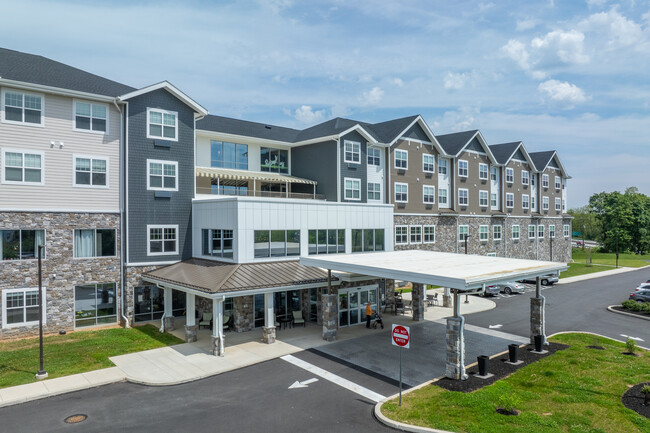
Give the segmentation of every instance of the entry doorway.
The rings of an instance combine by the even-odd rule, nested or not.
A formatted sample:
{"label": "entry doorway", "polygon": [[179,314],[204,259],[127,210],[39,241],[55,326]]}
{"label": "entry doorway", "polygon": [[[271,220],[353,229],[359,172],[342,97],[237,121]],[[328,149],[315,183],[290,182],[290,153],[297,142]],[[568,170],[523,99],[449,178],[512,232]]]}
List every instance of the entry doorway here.
{"label": "entry doorway", "polygon": [[365,323],[366,319],[366,306],[369,300],[373,311],[377,311],[377,302],[379,298],[378,293],[379,292],[378,285],[355,287],[343,289],[339,289],[339,327],[343,327],[352,326]]}

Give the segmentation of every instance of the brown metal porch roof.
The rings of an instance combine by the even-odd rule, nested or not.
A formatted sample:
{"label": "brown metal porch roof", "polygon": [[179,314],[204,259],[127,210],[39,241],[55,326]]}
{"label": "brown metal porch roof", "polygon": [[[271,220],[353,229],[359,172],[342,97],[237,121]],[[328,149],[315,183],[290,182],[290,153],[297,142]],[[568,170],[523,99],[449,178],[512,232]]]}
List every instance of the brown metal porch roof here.
{"label": "brown metal porch roof", "polygon": [[[277,287],[295,286],[304,284],[327,283],[327,271],[314,267],[301,265],[298,261],[285,261],[237,264],[194,258],[183,261],[142,274],[144,278],[163,283],[168,283],[213,294]],[[333,275],[331,281],[339,281]]]}

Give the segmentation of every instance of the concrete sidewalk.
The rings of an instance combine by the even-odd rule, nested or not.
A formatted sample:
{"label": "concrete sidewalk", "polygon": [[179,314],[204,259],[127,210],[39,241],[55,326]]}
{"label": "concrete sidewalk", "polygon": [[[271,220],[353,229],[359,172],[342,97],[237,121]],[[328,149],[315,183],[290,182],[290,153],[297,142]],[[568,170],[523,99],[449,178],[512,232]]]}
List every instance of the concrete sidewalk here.
{"label": "concrete sidewalk", "polygon": [[[110,358],[115,367],[8,388],[0,389],[0,407],[12,405],[69,392],[95,387],[124,380],[136,383],[154,386],[171,385],[193,381],[262,362],[304,350],[330,344],[322,338],[322,327],[309,322],[305,328],[290,328],[276,331],[276,343],[268,345],[261,342],[261,330],[239,333],[226,333],[226,355],[222,357],[215,357],[208,352],[211,343],[209,330],[201,330],[196,343],[188,343],[117,356]],[[461,314],[466,315],[495,308],[495,303],[487,299],[471,296],[468,304],[461,304]],[[360,325],[339,329],[336,342],[367,336],[374,331]],[[453,315],[452,309],[435,306],[428,308],[425,314],[425,320],[434,322]],[[394,323],[408,325],[413,322],[409,315],[401,315],[383,314],[384,327],[389,327]],[[171,332],[182,338],[184,333],[182,320],[176,320],[176,330]]]}
{"label": "concrete sidewalk", "polygon": [[642,267],[638,268],[626,267],[621,267],[603,271],[581,275],[565,278],[561,278],[557,284],[567,284],[597,278],[604,277],[612,275],[645,269],[649,269],[650,265]]}

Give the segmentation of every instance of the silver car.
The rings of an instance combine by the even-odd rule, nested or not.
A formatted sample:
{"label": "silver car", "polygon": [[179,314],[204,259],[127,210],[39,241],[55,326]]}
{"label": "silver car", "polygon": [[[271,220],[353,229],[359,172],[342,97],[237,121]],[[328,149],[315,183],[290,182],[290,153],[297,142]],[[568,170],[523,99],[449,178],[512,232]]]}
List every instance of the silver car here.
{"label": "silver car", "polygon": [[524,285],[516,282],[508,282],[504,283],[496,284],[495,287],[499,289],[499,291],[509,295],[513,293],[522,293],[526,290],[525,289]]}

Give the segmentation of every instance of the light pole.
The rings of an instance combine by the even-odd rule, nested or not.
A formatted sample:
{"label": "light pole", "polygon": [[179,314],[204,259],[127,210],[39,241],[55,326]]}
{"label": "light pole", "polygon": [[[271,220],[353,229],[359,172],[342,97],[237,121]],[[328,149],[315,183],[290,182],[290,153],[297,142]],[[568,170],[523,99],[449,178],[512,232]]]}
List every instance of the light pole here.
{"label": "light pole", "polygon": [[618,230],[616,233],[616,268],[618,268],[619,255],[618,240]]}
{"label": "light pole", "polygon": [[40,360],[40,368],[36,376],[37,379],[44,379],[48,377],[48,373],[44,370],[43,353],[43,301],[42,278],[42,261],[41,261],[43,245],[38,245],[38,292],[39,314],[39,338]]}
{"label": "light pole", "polygon": [[[469,236],[467,232],[465,235],[465,253],[467,256],[468,252],[468,240]],[[464,303],[469,303],[468,295],[466,293],[466,297]]]}
{"label": "light pole", "polygon": [[585,250],[585,225],[583,222],[582,229],[582,245],[583,253]]}
{"label": "light pole", "polygon": [[550,238],[550,260],[552,263],[553,259],[553,247],[554,233]]}

